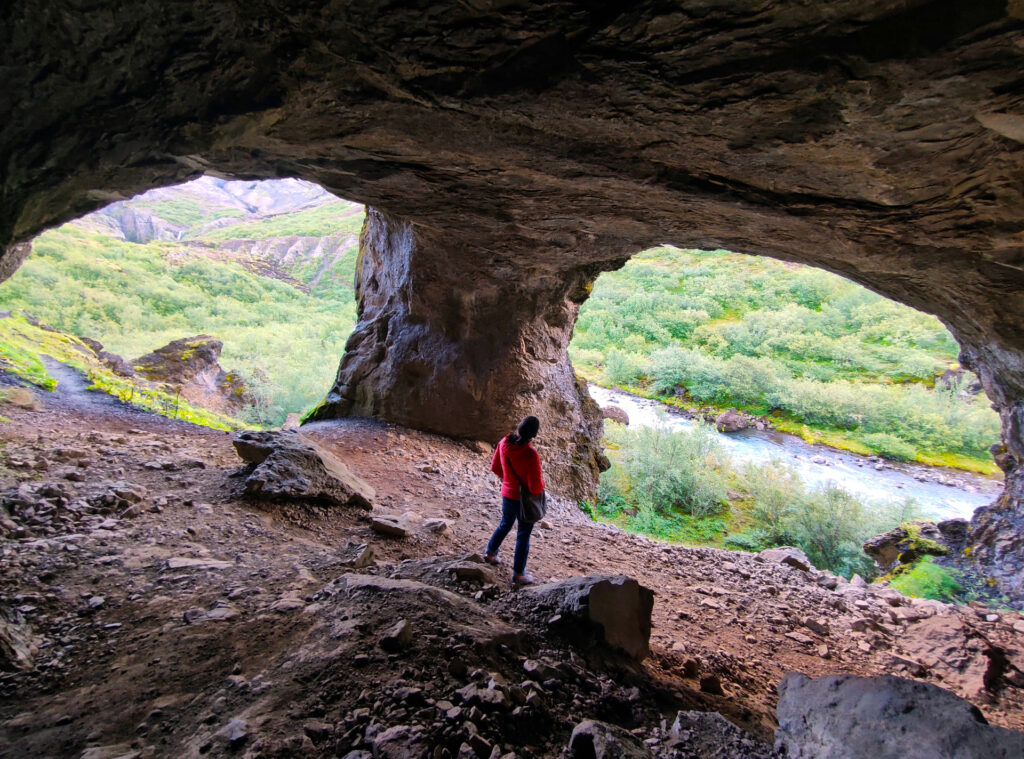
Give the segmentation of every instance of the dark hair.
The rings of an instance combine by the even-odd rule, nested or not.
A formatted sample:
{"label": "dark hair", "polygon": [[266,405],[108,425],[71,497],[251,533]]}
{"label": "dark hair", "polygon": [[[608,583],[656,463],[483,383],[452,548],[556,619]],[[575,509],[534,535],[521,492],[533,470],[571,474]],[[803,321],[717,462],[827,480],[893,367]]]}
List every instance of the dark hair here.
{"label": "dark hair", "polygon": [[522,445],[527,443],[535,437],[539,430],[539,421],[537,417],[533,416],[527,416],[518,424],[517,432],[509,435],[507,440],[515,445]]}

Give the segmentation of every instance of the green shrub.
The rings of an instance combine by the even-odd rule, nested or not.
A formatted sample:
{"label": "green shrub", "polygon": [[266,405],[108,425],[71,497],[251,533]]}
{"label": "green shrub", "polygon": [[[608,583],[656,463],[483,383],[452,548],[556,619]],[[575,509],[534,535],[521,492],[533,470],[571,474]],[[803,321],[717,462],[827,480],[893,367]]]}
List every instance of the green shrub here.
{"label": "green shrub", "polygon": [[646,509],[665,515],[678,510],[698,518],[719,511],[728,504],[725,481],[718,471],[724,461],[716,434],[704,425],[696,425],[689,431],[672,432],[665,428],[648,428],[628,429],[616,424],[607,424],[606,435],[611,442],[619,447],[617,460],[611,470],[602,474],[601,480],[621,493],[629,507],[637,512]]}
{"label": "green shrub", "polygon": [[758,530],[749,530],[742,532],[729,535],[723,540],[723,546],[728,549],[750,552],[759,552],[773,545],[781,545],[767,539],[764,533]]}
{"label": "green shrub", "polygon": [[955,601],[962,589],[954,574],[949,570],[934,563],[932,557],[925,557],[910,569],[892,578],[889,584],[904,595],[947,602]]}
{"label": "green shrub", "polygon": [[873,452],[887,459],[898,461],[912,461],[915,456],[915,449],[912,445],[889,433],[870,433],[857,436],[859,440],[869,447]]}

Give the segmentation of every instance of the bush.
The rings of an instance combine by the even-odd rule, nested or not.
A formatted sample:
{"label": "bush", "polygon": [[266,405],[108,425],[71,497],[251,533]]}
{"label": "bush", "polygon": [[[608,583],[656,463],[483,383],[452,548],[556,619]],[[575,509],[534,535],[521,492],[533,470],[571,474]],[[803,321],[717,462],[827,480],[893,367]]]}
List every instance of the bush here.
{"label": "bush", "polygon": [[889,433],[869,433],[871,434],[858,435],[858,439],[866,445],[875,453],[885,458],[896,461],[910,461],[914,459],[916,451],[912,445]]}
{"label": "bush", "polygon": [[766,539],[765,534],[758,530],[749,530],[742,532],[727,536],[723,542],[723,546],[729,549],[750,552],[759,552],[773,545],[782,545],[779,543],[774,543]]}
{"label": "bush", "polygon": [[664,428],[641,428],[634,430],[611,424],[606,426],[606,436],[619,448],[617,465],[601,476],[601,483],[618,490],[631,510],[638,512],[645,509],[664,515],[678,510],[698,518],[719,511],[727,504],[725,481],[718,471],[724,461],[715,433],[703,425],[696,425],[689,431],[671,432]]}
{"label": "bush", "polygon": [[896,576],[891,579],[890,585],[904,595],[947,602],[954,601],[963,589],[951,571],[934,563],[932,557],[925,557],[911,569]]}

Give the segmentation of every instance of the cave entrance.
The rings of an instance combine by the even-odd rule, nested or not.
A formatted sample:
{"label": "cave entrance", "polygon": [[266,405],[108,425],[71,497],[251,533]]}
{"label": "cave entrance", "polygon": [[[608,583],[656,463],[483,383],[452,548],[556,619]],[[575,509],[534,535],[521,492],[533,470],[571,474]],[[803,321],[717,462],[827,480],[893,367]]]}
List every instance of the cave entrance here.
{"label": "cave entrance", "polygon": [[[871,568],[858,543],[913,516],[970,519],[975,508],[989,504],[999,494],[1002,477],[989,449],[1000,440],[1000,423],[975,375],[957,364],[958,343],[938,319],[883,297],[837,275],[812,267],[738,253],[658,247],[635,255],[622,269],[599,275],[589,299],[581,306],[569,352],[575,370],[591,382],[591,393],[612,420],[629,420],[630,428],[606,427],[614,467],[603,475],[598,501],[599,514],[649,534],[752,550],[801,539],[800,531],[781,526],[770,502],[801,503],[839,498],[850,524],[837,517],[833,526],[847,531],[826,556],[815,556],[818,565],[848,574]],[[672,416],[657,420],[651,403],[621,390],[657,399]],[[636,430],[651,426],[676,430],[682,438]],[[712,432],[702,438],[693,423],[707,422]],[[830,516],[820,503],[820,520]]]}
{"label": "cave entrance", "polygon": [[[43,233],[33,241],[33,251],[15,275],[0,286],[0,303],[62,332],[102,343],[101,360],[113,373],[107,382],[120,394],[142,397],[123,385],[126,373],[161,382],[203,408],[250,423],[277,426],[290,415],[300,415],[325,397],[355,321],[354,272],[364,207],[328,193],[318,185],[300,180],[228,181],[206,176],[184,184],[152,190]],[[166,361],[218,360],[213,342],[223,345],[218,361],[229,371],[219,374],[204,365],[168,368]],[[7,334],[5,339],[32,342],[27,326]],[[143,361],[135,360],[163,346],[175,346]],[[195,340],[205,334],[216,340]],[[173,342],[189,337],[188,345]]]}

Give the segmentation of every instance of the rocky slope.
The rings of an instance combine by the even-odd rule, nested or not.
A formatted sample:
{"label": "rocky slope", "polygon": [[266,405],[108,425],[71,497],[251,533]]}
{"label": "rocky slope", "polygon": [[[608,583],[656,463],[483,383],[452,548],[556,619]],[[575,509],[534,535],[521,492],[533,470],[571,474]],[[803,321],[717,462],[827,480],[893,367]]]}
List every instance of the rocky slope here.
{"label": "rocky slope", "polygon": [[[662,545],[591,522],[570,502],[556,497],[548,523],[535,531],[530,567],[542,581],[624,573],[655,590],[651,655],[639,666],[564,635],[552,614],[508,587],[508,571],[473,560],[496,523],[496,484],[488,473],[489,450],[377,422],[354,420],[313,424],[302,431],[372,488],[373,507],[313,505],[304,498],[277,505],[252,503],[245,495],[245,471],[227,435],[127,410],[113,401],[71,406],[41,393],[33,410],[5,405],[0,510],[0,621],[24,657],[16,670],[0,675],[0,756],[329,756],[364,750],[396,757],[436,748],[434,756],[559,757],[579,722],[595,718],[627,728],[659,756],[696,757],[704,735],[715,745],[747,746],[731,756],[769,756],[779,682],[785,673],[874,675],[892,673],[939,685],[971,701],[993,725],[1024,728],[1024,619],[1020,614],[907,599],[883,587],[864,587],[818,572],[787,550],[755,555]],[[718,711],[747,733],[691,715],[670,731],[680,710]],[[372,525],[386,516],[403,524],[405,537],[386,535]]]}

